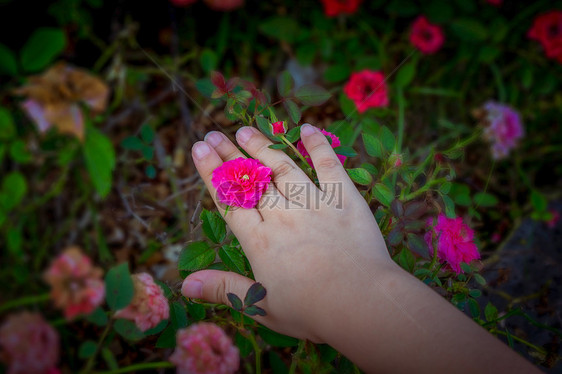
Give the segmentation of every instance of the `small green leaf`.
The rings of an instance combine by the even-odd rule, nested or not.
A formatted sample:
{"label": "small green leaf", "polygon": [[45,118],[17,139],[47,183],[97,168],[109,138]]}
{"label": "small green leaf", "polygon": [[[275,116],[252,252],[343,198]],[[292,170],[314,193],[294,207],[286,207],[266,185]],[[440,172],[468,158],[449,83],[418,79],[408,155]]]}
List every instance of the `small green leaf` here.
{"label": "small green leaf", "polygon": [[308,84],[300,87],[295,93],[295,97],[305,105],[316,106],[320,105],[327,101],[332,95],[325,89],[321,87],[316,85]]}
{"label": "small green leaf", "polygon": [[145,145],[141,150],[141,152],[143,156],[144,159],[148,161],[152,160],[154,156],[154,148],[151,146],[149,146]]}
{"label": "small green leaf", "polygon": [[263,287],[261,283],[257,282],[256,282],[249,288],[246,294],[244,301],[244,306],[247,307],[252,305],[260,301],[265,298],[267,292],[265,288]]}
{"label": "small green leaf", "polygon": [[115,154],[112,143],[105,135],[95,128],[91,126],[87,126],[84,147],[84,153],[86,164],[88,170],[95,188],[101,197],[105,197],[109,192],[111,188],[112,178],[112,173],[115,166]]}
{"label": "small green leaf", "polygon": [[204,306],[200,304],[196,303],[188,302],[187,301],[186,306],[188,313],[192,320],[196,320],[197,321],[205,319],[206,315],[206,311]]}
{"label": "small green leaf", "polygon": [[144,124],[141,128],[141,137],[144,141],[145,143],[149,144],[153,142],[155,135],[155,133],[151,126],[147,124]]}
{"label": "small green leaf", "polygon": [[300,137],[300,125],[289,130],[285,136],[287,140],[291,143],[293,143],[299,139]]}
{"label": "small green leaf", "polygon": [[327,82],[334,83],[342,81],[349,77],[350,73],[350,67],[346,64],[342,64],[338,65],[334,65],[329,67],[324,73],[324,78]]}
{"label": "small green leaf", "polygon": [[298,123],[301,119],[302,113],[300,109],[296,103],[291,100],[286,99],[283,103],[285,109],[287,113],[291,119],[293,123],[298,124]]}
{"label": "small green leaf", "polygon": [[80,345],[78,353],[79,358],[84,359],[86,359],[90,357],[95,353],[97,349],[97,345],[94,341],[90,340],[86,340]]}
{"label": "small green leaf", "polygon": [[130,136],[126,138],[121,142],[121,146],[125,149],[130,150],[135,150],[139,151],[143,149],[145,145],[140,139],[134,136]]}
{"label": "small green leaf", "polygon": [[104,326],[106,325],[108,321],[108,317],[105,311],[100,307],[98,307],[89,315],[86,318],[87,321],[92,323],[98,326]]}
{"label": "small green leaf", "polygon": [[482,192],[480,193],[476,193],[473,198],[475,203],[476,204],[483,207],[492,207],[498,204],[498,199],[493,195],[488,193],[484,193]]}
{"label": "small green leaf", "polygon": [[410,62],[403,65],[398,71],[396,77],[396,85],[403,88],[409,85],[413,79],[415,75],[416,71],[416,62]]}
{"label": "small green leaf", "polygon": [[445,195],[441,195],[445,206],[445,212],[447,217],[450,218],[455,218],[456,214],[455,213],[455,205],[453,201],[449,196]]}
{"label": "small green leaf", "polygon": [[177,330],[170,324],[161,334],[156,342],[155,347],[158,348],[174,348],[176,345],[176,336]]}
{"label": "small green leaf", "polygon": [[2,208],[6,211],[10,211],[15,207],[20,204],[27,192],[27,183],[22,173],[16,172],[12,172],[4,177],[2,181],[2,186],[0,192],[0,208]]}
{"label": "small green leaf", "polygon": [[258,115],[255,119],[258,127],[262,133],[269,137],[270,137],[274,136],[272,135],[270,121],[266,118],[259,116]]}
{"label": "small green leaf", "polygon": [[203,210],[200,215],[200,218],[202,222],[202,228],[206,236],[213,242],[217,244],[221,243],[225,239],[226,235],[226,223],[220,214],[204,209]]}
{"label": "small green leaf", "polygon": [[210,265],[215,260],[216,254],[215,252],[206,242],[198,241],[189,244],[180,254],[178,262],[178,269],[180,270],[195,271],[203,269]]}
{"label": "small green leaf", "polygon": [[114,329],[117,333],[123,337],[128,340],[135,341],[141,340],[144,336],[144,333],[136,326],[134,322],[126,319],[117,319],[113,325]]}
{"label": "small green leaf", "polygon": [[157,172],[154,166],[152,165],[148,165],[145,170],[145,173],[148,178],[153,179],[157,176],[156,175]]}
{"label": "small green leaf", "polygon": [[162,320],[158,325],[152,328],[145,331],[144,334],[145,336],[156,335],[160,333],[168,326],[169,322],[169,321],[167,318],[166,320]]}
{"label": "small green leaf", "polygon": [[488,33],[486,27],[475,19],[469,18],[463,19],[458,19],[451,22],[451,26],[454,33],[462,40],[472,42],[479,42],[484,40],[488,37]]}
{"label": "small green leaf", "polygon": [[106,300],[111,310],[116,311],[124,308],[128,306],[132,300],[134,295],[134,286],[127,263],[123,263],[110,269],[106,275],[105,279],[106,291]]}
{"label": "small green leaf", "polygon": [[170,304],[170,318],[171,326],[173,326],[176,331],[180,329],[188,326],[188,322],[186,309],[183,305],[176,301]]}
{"label": "small green leaf", "polygon": [[473,318],[478,318],[480,315],[480,308],[478,302],[472,298],[469,298],[468,301],[470,312]]}
{"label": "small green leaf", "polygon": [[230,270],[235,272],[239,274],[245,274],[245,264],[244,259],[242,254],[236,247],[228,245],[220,247],[218,254],[222,261],[226,266]]}
{"label": "small green leaf", "polygon": [[117,370],[118,366],[117,362],[113,353],[109,348],[105,347],[101,349],[101,354],[107,366],[110,370]]}
{"label": "small green leaf", "polygon": [[488,322],[495,321],[498,317],[498,311],[496,307],[490,302],[489,301],[485,308],[484,312],[485,318]]}
{"label": "small green leaf", "polygon": [[531,202],[535,211],[539,212],[543,212],[546,211],[547,207],[547,200],[540,192],[536,190],[532,190],[531,193]]}
{"label": "small green leaf", "polygon": [[395,146],[396,140],[394,135],[388,127],[384,126],[382,126],[381,131],[381,139],[380,139],[384,147],[387,151],[391,152],[393,151]]}
{"label": "small green leaf", "polygon": [[294,81],[289,71],[285,70],[278,75],[277,80],[277,87],[279,94],[281,97],[285,97],[289,96],[294,86]]}
{"label": "small green leaf", "polygon": [[210,78],[205,78],[201,79],[200,79],[195,82],[195,86],[200,93],[205,97],[207,98],[211,98],[216,89]]}
{"label": "small green leaf", "polygon": [[367,186],[371,184],[373,180],[372,175],[366,170],[362,168],[355,168],[353,169],[347,169],[347,171],[351,179],[356,183]]}
{"label": "small green leaf", "polygon": [[366,151],[368,155],[373,157],[380,158],[383,156],[383,148],[381,142],[375,137],[369,134],[363,132],[362,137],[365,148]]}
{"label": "small green leaf", "polygon": [[278,40],[282,40],[290,43],[295,41],[299,35],[299,25],[296,20],[288,16],[275,16],[264,20],[262,20],[259,27],[260,31],[267,36]]}
{"label": "small green leaf", "polygon": [[476,282],[480,284],[481,285],[486,285],[486,279],[481,275],[477,273],[476,272],[473,276]]}
{"label": "small green leaf", "polygon": [[460,265],[461,269],[466,273],[471,273],[472,271],[472,269],[469,264],[465,263],[466,262],[461,262]]}
{"label": "small green leaf", "polygon": [[469,295],[474,298],[479,298],[482,294],[482,292],[478,289],[472,289],[469,291]]}
{"label": "small green leaf", "polygon": [[66,45],[66,38],[64,33],[61,29],[51,28],[37,28],[22,48],[20,53],[22,66],[25,71],[34,72],[41,70],[51,63],[64,49]]}
{"label": "small green leaf", "polygon": [[451,187],[452,184],[449,182],[445,182],[439,187],[439,191],[443,194],[447,195],[450,191]]}
{"label": "small green leaf", "polygon": [[241,299],[236,295],[232,293],[227,293],[227,297],[229,300],[233,309],[234,309],[237,311],[241,311],[243,307],[243,305]]}
{"label": "small green leaf", "polygon": [[4,45],[0,43],[0,75],[4,74],[8,75],[13,76],[17,75],[18,71],[17,67],[17,63],[15,55],[11,50]]}
{"label": "small green leaf", "polygon": [[411,251],[419,255],[424,258],[429,258],[429,249],[424,239],[419,235],[412,233],[408,233],[407,235],[408,247]]}
{"label": "small green leaf", "polygon": [[378,183],[374,186],[373,190],[373,194],[376,199],[381,203],[386,206],[389,207],[392,201],[395,197],[394,193],[389,187],[382,183]]}
{"label": "small green leaf", "polygon": [[[16,135],[16,129],[14,123],[13,118],[10,112],[4,107],[0,107],[0,140],[8,140],[12,138]],[[1,48],[0,51],[1,54]]]}
{"label": "small green leaf", "polygon": [[10,157],[15,161],[22,164],[30,162],[32,160],[32,156],[27,149],[27,144],[21,139],[17,139],[10,144]]}
{"label": "small green leaf", "polygon": [[409,250],[405,249],[403,249],[400,253],[398,258],[400,266],[410,273],[413,273],[416,261],[415,257],[414,256]]}
{"label": "small green leaf", "polygon": [[262,308],[255,305],[253,305],[244,309],[244,313],[249,316],[254,316],[258,315],[260,316],[264,316],[267,314],[265,310]]}
{"label": "small green leaf", "polygon": [[354,157],[358,155],[356,151],[350,146],[341,146],[334,148],[334,152],[337,154],[346,156],[347,157]]}
{"label": "small green leaf", "polygon": [[200,58],[200,62],[203,69],[205,73],[209,74],[212,71],[216,69],[218,60],[216,53],[213,50],[209,49],[204,49],[201,54]]}
{"label": "small green leaf", "polygon": [[267,148],[280,150],[288,148],[288,145],[283,143],[275,143],[277,144],[272,144],[268,146],[269,147]]}

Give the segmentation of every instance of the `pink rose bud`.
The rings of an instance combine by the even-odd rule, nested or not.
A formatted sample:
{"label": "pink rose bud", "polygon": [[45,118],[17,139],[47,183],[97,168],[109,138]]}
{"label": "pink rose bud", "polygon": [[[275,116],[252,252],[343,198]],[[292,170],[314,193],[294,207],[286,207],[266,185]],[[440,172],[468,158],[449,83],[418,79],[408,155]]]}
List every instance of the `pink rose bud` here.
{"label": "pink rose bud", "polygon": [[390,160],[394,168],[398,168],[399,167],[402,165],[402,155],[400,154],[393,154],[390,156]]}
{"label": "pink rose bud", "polygon": [[284,134],[287,132],[287,127],[285,121],[277,121],[279,122],[272,123],[271,126],[271,131],[273,135],[277,135]]}

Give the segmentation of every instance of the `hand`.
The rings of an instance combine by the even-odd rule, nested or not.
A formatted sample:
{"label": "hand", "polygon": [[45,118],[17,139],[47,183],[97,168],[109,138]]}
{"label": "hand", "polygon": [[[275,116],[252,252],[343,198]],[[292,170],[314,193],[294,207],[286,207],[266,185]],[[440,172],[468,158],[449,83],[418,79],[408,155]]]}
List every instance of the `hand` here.
{"label": "hand", "polygon": [[[313,161],[320,185],[325,187],[326,191],[320,190],[284,151],[269,149],[271,142],[254,127],[242,127],[236,134],[237,141],[247,153],[272,169],[272,182],[262,200],[276,193],[280,198],[274,207],[266,206],[249,209],[230,209],[225,219],[240,243],[252,267],[255,277],[267,290],[267,296],[259,305],[267,311],[266,317],[255,317],[257,321],[281,333],[318,342],[326,341],[325,333],[333,324],[339,308],[349,308],[349,296],[362,291],[371,276],[385,268],[394,268],[377,224],[368,206],[353,184],[324,135],[311,125],[302,125],[301,138]],[[204,299],[210,302],[228,304],[226,294],[230,292],[243,297],[254,281],[235,273],[212,270],[204,270],[192,274],[185,279],[183,289],[184,296]],[[225,161],[244,156],[231,141],[219,132],[209,132],[204,141],[194,144],[192,153],[195,164],[212,196],[216,200],[216,192],[211,183],[212,172]],[[328,204],[326,194],[341,193],[341,208]],[[296,184],[302,192],[295,196],[290,191]],[[307,209],[290,202],[309,204]],[[319,207],[313,206],[315,201],[320,201]]]}

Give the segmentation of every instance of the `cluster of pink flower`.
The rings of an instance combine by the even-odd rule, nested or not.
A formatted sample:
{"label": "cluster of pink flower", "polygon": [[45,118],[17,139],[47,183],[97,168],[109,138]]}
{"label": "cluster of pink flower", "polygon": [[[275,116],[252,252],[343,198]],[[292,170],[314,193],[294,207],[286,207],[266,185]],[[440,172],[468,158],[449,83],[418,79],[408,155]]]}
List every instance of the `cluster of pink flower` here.
{"label": "cluster of pink flower", "polygon": [[[203,0],[211,9],[219,11],[230,11],[239,8],[244,5],[244,0]],[[170,0],[173,5],[180,7],[185,7],[193,4],[197,2],[197,0]]]}
{"label": "cluster of pink flower", "polygon": [[448,268],[458,274],[462,273],[461,263],[468,263],[480,258],[477,246],[474,242],[474,233],[472,229],[463,222],[462,218],[448,218],[443,214],[439,214],[436,225],[431,217],[426,224],[430,228],[424,238],[432,254],[435,249],[440,262],[446,263]]}
{"label": "cluster of pink flower", "polygon": [[524,130],[520,116],[518,112],[505,104],[501,104],[490,101],[484,104],[484,109],[486,112],[485,122],[487,126],[483,135],[491,142],[492,148],[492,154],[495,159],[501,159],[506,157],[512,149],[516,146],[518,141],[524,136]]}
{"label": "cluster of pink flower", "polygon": [[544,49],[548,58],[554,59],[562,64],[562,11],[554,10],[536,17],[532,26],[527,35],[529,38],[534,39],[540,42]]}

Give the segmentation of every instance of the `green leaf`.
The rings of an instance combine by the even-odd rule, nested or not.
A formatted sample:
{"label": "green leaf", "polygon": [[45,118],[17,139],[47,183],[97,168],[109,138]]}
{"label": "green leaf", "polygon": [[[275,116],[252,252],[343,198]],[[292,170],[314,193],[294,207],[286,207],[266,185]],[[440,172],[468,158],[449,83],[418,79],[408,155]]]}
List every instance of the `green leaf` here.
{"label": "green leaf", "polygon": [[2,186],[0,192],[0,208],[2,208],[6,211],[10,211],[15,207],[20,204],[27,192],[27,183],[22,173],[16,172],[12,172],[2,179]]}
{"label": "green leaf", "polygon": [[267,148],[280,150],[288,148],[289,146],[283,143],[275,143],[277,144],[272,144],[268,146],[269,147]]}
{"label": "green leaf", "polygon": [[155,136],[155,132],[150,125],[146,124],[144,124],[141,128],[141,137],[144,141],[145,143],[149,144],[153,142]]}
{"label": "green leaf", "polygon": [[170,324],[161,334],[156,342],[155,347],[158,348],[174,348],[176,345],[176,336],[177,330]]}
{"label": "green leaf", "polygon": [[415,75],[416,71],[416,62],[410,62],[403,65],[398,71],[396,75],[396,85],[403,88],[409,85],[412,81]]}
{"label": "green leaf", "polygon": [[97,349],[97,345],[94,341],[90,340],[86,340],[81,344],[79,348],[78,353],[79,358],[84,359],[86,359],[92,356],[93,356]]}
{"label": "green leaf", "polygon": [[285,97],[289,96],[294,86],[294,81],[289,71],[285,70],[278,75],[277,80],[277,87],[279,94],[281,97]]}
{"label": "green leaf", "polygon": [[89,315],[86,318],[87,321],[94,324],[98,326],[104,326],[106,325],[108,321],[108,317],[104,310],[100,307],[98,307]]}
{"label": "green leaf", "polygon": [[473,276],[476,282],[480,284],[481,285],[486,285],[486,279],[481,275],[477,273],[476,272]]}
{"label": "green leaf", "polygon": [[382,183],[378,183],[374,186],[373,190],[373,194],[376,199],[381,203],[386,206],[389,207],[391,203],[394,199],[395,198],[395,194],[389,187]]}
{"label": "green leaf", "polygon": [[195,82],[195,86],[200,93],[205,97],[210,98],[212,97],[213,93],[216,89],[210,78],[202,78],[204,79],[200,79]]}
{"label": "green leaf", "polygon": [[64,49],[66,45],[66,38],[64,33],[61,29],[51,28],[37,28],[23,47],[20,54],[21,62],[23,69],[29,72],[35,72],[41,70],[51,63]]}
{"label": "green leaf", "polygon": [[429,250],[427,244],[423,238],[413,233],[408,233],[407,235],[408,247],[411,251],[423,257],[424,258],[429,258]]}
{"label": "green leaf", "polygon": [[227,293],[227,297],[229,300],[233,309],[237,311],[241,311],[243,307],[242,301],[241,300],[238,296],[233,293]]}
{"label": "green leaf", "polygon": [[258,315],[261,316],[265,316],[267,315],[266,311],[262,308],[255,305],[253,305],[246,308],[245,307],[244,313],[249,316],[254,316]]}
{"label": "green leaf", "polygon": [[249,288],[246,294],[244,301],[244,306],[247,307],[252,305],[264,299],[266,295],[267,291],[266,290],[261,283],[257,282],[256,282]]}
{"label": "green leaf", "polygon": [[121,142],[121,146],[125,149],[130,150],[142,150],[145,146],[143,142],[138,138],[134,136],[130,136],[126,138]]}
{"label": "green leaf", "polygon": [[467,185],[456,183],[452,183],[451,189],[448,195],[452,197],[456,204],[464,206],[468,206],[471,204],[470,191],[469,187]]}
{"label": "green leaf", "polygon": [[277,333],[271,330],[264,326],[260,325],[258,328],[258,332],[260,336],[266,343],[272,346],[277,347],[290,347],[298,345],[298,339]]}
{"label": "green leaf", "polygon": [[471,298],[469,298],[468,301],[470,312],[473,318],[478,318],[480,315],[480,309],[479,305],[477,301]]}
{"label": "green leaf", "polygon": [[354,168],[352,169],[347,169],[347,171],[351,179],[356,183],[367,186],[371,184],[373,180],[372,175],[366,170],[362,168]]}
{"label": "green leaf", "polygon": [[293,123],[298,124],[298,123],[301,119],[302,113],[299,107],[296,103],[291,100],[286,99],[283,103],[285,109],[287,113],[291,119]]}
{"label": "green leaf", "polygon": [[206,311],[204,306],[200,304],[196,303],[188,302],[187,301],[186,306],[188,313],[191,318],[192,319],[197,321],[205,319],[206,315]]}
{"label": "green leaf", "polygon": [[106,296],[106,300],[111,310],[116,311],[124,308],[128,306],[132,300],[134,295],[134,286],[127,263],[123,263],[113,267],[107,273],[105,278]]}
{"label": "green leaf", "polygon": [[449,1],[443,0],[434,0],[432,1],[428,1],[421,3],[424,7],[424,13],[426,14],[430,21],[438,23],[449,21],[454,15],[454,10]]}
{"label": "green leaf", "polygon": [[362,137],[365,148],[366,151],[368,155],[373,157],[380,158],[383,156],[383,148],[381,142],[375,137],[369,134],[363,132]]}
{"label": "green leaf", "polygon": [[497,205],[498,201],[498,199],[493,195],[488,193],[484,193],[482,192],[480,193],[476,193],[474,197],[474,203],[478,205],[484,207],[491,207]]}
{"label": "green leaf", "polygon": [[532,190],[531,193],[531,202],[533,207],[535,211],[539,212],[543,212],[546,211],[547,207],[547,199],[540,192],[536,190]]}
{"label": "green leaf", "polygon": [[188,326],[187,312],[184,306],[176,301],[170,304],[170,318],[171,324],[175,329],[176,331],[180,329]]}
{"label": "green leaf", "polygon": [[305,105],[316,106],[320,105],[327,101],[332,95],[325,89],[319,86],[310,84],[301,86],[295,93],[295,97]]}
{"label": "green leaf", "polygon": [[454,33],[462,40],[466,41],[479,42],[484,40],[488,37],[488,33],[486,27],[482,24],[474,19],[470,18],[465,18],[452,21],[451,26]]}
{"label": "green leaf", "polygon": [[357,152],[351,147],[347,145],[341,145],[338,147],[334,148],[334,152],[335,152],[339,155],[340,155],[348,157],[353,157],[357,156]]}
{"label": "green leaf", "polygon": [[237,331],[235,335],[234,341],[240,352],[241,357],[247,357],[252,351],[253,353],[253,347],[251,341],[247,338],[242,335]]}
{"label": "green leaf", "polygon": [[156,326],[152,328],[145,331],[144,334],[146,336],[155,335],[160,333],[168,326],[169,320],[167,319],[160,321],[160,323]]}
{"label": "green leaf", "polygon": [[410,273],[413,273],[415,265],[416,260],[414,256],[409,250],[405,249],[403,249],[400,253],[398,259],[400,266]]}
{"label": "green leaf", "polygon": [[[4,141],[13,138],[16,134],[16,130],[11,113],[4,107],[0,107],[0,140]],[[1,54],[1,49],[0,52]]]}
{"label": "green leaf", "polygon": [[28,152],[27,148],[27,144],[21,139],[17,139],[10,144],[10,157],[15,161],[22,164],[27,163],[31,161],[33,156]]}
{"label": "green leaf", "polygon": [[245,264],[244,259],[242,254],[236,247],[229,245],[225,245],[220,248],[218,252],[219,256],[228,269],[242,275],[245,274]]}
{"label": "green leaf", "polygon": [[126,319],[117,319],[113,325],[114,329],[117,333],[123,337],[128,340],[135,341],[141,340],[144,336],[144,333],[141,331],[139,329],[134,322]]}
{"label": "green leaf", "polygon": [[498,311],[496,307],[490,302],[489,301],[485,308],[484,312],[485,318],[488,322],[495,321],[498,317]]}
{"label": "green leaf", "polygon": [[441,195],[445,206],[445,212],[447,217],[449,218],[453,218],[456,216],[455,211],[455,205],[453,201],[449,196],[445,195]]}
{"label": "green leaf", "polygon": [[295,19],[291,17],[287,16],[275,16],[262,21],[261,22],[259,28],[262,33],[271,38],[285,41],[290,43],[295,41],[298,37],[299,33],[299,25]]}
{"label": "green leaf", "polygon": [[8,48],[4,45],[0,43],[0,75],[4,74],[7,75],[13,76],[17,75],[18,71],[16,58],[14,53]]}
{"label": "green leaf", "polygon": [[112,172],[115,166],[115,153],[111,141],[101,132],[92,126],[88,126],[87,128],[84,146],[84,153],[86,164],[88,170],[95,188],[101,197],[105,197],[110,192],[112,181]]}
{"label": "green leaf", "polygon": [[469,291],[469,295],[474,298],[477,298],[481,296],[482,294],[482,292],[478,289],[472,289]]}
{"label": "green leaf", "polygon": [[154,166],[152,165],[148,165],[145,170],[145,173],[148,178],[153,179],[157,176],[156,175],[157,172]]}
{"label": "green leaf", "polygon": [[200,58],[200,62],[203,69],[205,73],[209,74],[211,71],[216,70],[218,59],[216,54],[213,50],[209,49],[204,49],[201,54]]}
{"label": "green leaf", "polygon": [[396,140],[394,135],[388,127],[384,126],[382,126],[381,131],[381,139],[380,139],[384,147],[387,151],[391,152],[393,151],[395,146]]}
{"label": "green leaf", "polygon": [[215,251],[205,242],[200,241],[191,243],[185,248],[184,248],[180,254],[178,262],[178,269],[180,270],[195,271],[203,269],[210,265],[215,259],[216,255]]}
{"label": "green leaf", "polygon": [[150,146],[145,145],[141,150],[141,152],[143,156],[144,159],[148,161],[152,160],[154,156],[154,148]]}
{"label": "green leaf", "polygon": [[289,370],[287,366],[281,358],[275,351],[271,351],[268,353],[269,363],[272,370],[272,374],[288,374]]}
{"label": "green leaf", "polygon": [[206,236],[213,242],[217,244],[221,243],[225,239],[226,235],[226,223],[220,214],[204,209],[203,210],[200,215],[200,218],[202,222],[202,228]]}
{"label": "green leaf", "polygon": [[271,130],[271,128],[270,121],[266,118],[259,116],[255,117],[255,118],[257,125],[261,132],[265,134],[266,136],[271,137],[273,136]]}
{"label": "green leaf", "polygon": [[445,182],[439,187],[439,191],[443,194],[447,195],[450,191],[452,184],[449,182]]}
{"label": "green leaf", "polygon": [[106,364],[110,370],[117,370],[118,366],[117,362],[113,353],[109,348],[105,347],[101,350],[101,354]]}
{"label": "green leaf", "polygon": [[293,143],[299,139],[300,137],[300,125],[289,130],[285,136],[287,140],[291,143]]}

